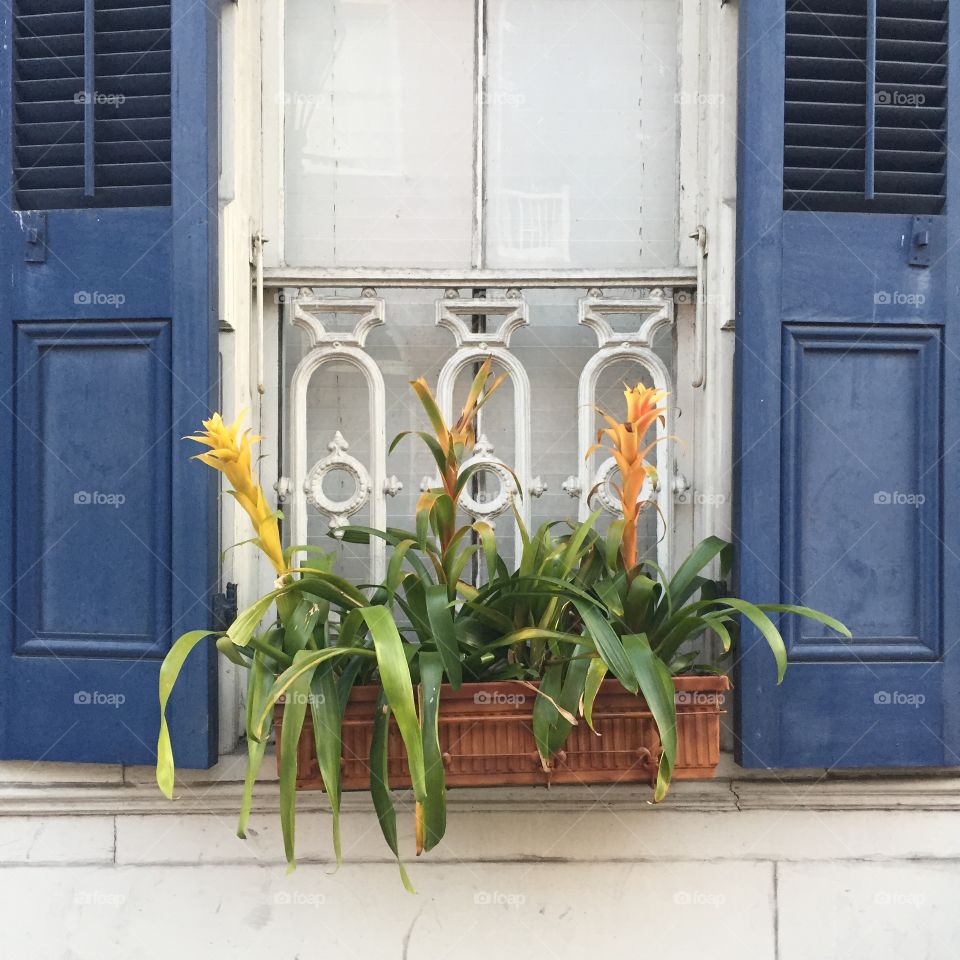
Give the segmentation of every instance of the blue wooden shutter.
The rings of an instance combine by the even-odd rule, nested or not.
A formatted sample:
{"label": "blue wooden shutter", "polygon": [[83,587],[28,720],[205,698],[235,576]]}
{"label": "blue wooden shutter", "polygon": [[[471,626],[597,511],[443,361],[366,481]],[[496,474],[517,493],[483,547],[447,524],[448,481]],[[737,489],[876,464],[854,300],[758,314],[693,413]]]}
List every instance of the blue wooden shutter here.
{"label": "blue wooden shutter", "polygon": [[739,761],[746,766],[942,765],[960,763],[960,515],[956,479],[960,474],[960,341],[958,321],[958,96],[955,83],[960,3],[954,0],[778,0],[741,5],[741,41],[737,376],[738,585],[746,598],[810,604],[844,619],[855,635],[850,643],[809,622],[783,619],[790,661],[785,683],[777,689],[771,657],[753,630],[746,631],[739,673]]}
{"label": "blue wooden shutter", "polygon": [[[0,249],[5,268],[0,287],[0,551],[0,758],[148,763],[154,759],[158,725],[157,686],[159,662],[178,633],[210,624],[209,599],[215,588],[215,492],[207,472],[190,463],[182,438],[211,410],[216,356],[216,23],[209,5],[188,0],[15,0],[0,11],[2,29],[0,174],[3,178]],[[216,758],[215,673],[211,651],[201,650],[187,668],[172,706],[173,735],[181,765],[207,766]]]}

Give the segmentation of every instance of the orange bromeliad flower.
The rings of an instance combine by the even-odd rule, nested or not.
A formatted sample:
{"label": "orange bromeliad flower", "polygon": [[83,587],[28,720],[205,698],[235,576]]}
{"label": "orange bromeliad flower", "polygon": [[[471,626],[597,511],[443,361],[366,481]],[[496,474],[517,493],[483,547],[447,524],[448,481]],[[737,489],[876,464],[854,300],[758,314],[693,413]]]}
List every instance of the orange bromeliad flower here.
{"label": "orange bromeliad flower", "polygon": [[[617,464],[621,477],[621,486],[612,485],[621,502],[624,522],[621,544],[621,554],[628,576],[637,564],[637,525],[640,512],[647,502],[639,499],[646,478],[656,481],[656,468],[645,459],[660,438],[644,444],[647,433],[658,422],[665,423],[666,407],[658,404],[667,396],[667,392],[639,385],[625,389],[627,408],[626,421],[618,422],[603,411],[599,411],[610,427],[598,430],[597,443],[586,453],[588,459],[598,448],[609,452]],[[605,447],[602,443],[604,436],[610,439],[612,447]]]}
{"label": "orange bromeliad flower", "polygon": [[210,467],[224,474],[233,488],[230,492],[249,516],[257,536],[255,542],[268,558],[279,576],[286,572],[276,514],[268,507],[262,488],[253,478],[251,445],[261,440],[261,436],[250,436],[250,429],[239,434],[240,425],[245,415],[245,411],[229,426],[224,423],[219,413],[214,413],[210,419],[203,422],[204,432],[185,438],[212,448],[194,457]]}
{"label": "orange bromeliad flower", "polygon": [[[493,378],[492,357],[487,357],[478,369],[459,417],[452,428],[448,426],[428,385],[422,377],[410,383],[430,420],[436,442],[429,444],[440,474],[441,485],[454,511],[462,491],[461,464],[472,454],[476,441],[476,419],[481,408],[505,379],[506,373]],[[441,543],[444,549],[453,535],[455,526],[452,516],[441,533]],[[434,491],[428,491],[421,496],[417,506],[417,513],[435,501]],[[391,450],[406,433],[394,439]]]}

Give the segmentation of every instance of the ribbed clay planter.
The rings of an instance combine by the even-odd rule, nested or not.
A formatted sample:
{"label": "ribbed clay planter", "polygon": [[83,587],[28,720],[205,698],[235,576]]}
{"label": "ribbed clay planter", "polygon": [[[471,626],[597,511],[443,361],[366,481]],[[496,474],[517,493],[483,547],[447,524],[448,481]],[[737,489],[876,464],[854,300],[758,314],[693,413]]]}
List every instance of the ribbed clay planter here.
{"label": "ribbed clay planter", "polygon": [[[457,692],[445,685],[441,690],[439,736],[448,787],[477,786],[654,782],[661,745],[653,719],[643,699],[628,693],[615,679],[603,682],[592,712],[598,736],[582,720],[573,728],[563,749],[553,756],[551,770],[543,770],[532,733],[532,713],[536,695],[533,690],[515,682],[464,684]],[[720,753],[720,718],[729,681],[726,677],[676,677],[678,751],[673,780],[709,779],[714,776]],[[344,790],[368,790],[370,780],[369,757],[378,688],[356,686],[351,694],[343,720],[342,785]],[[298,789],[322,789],[309,710],[298,748]],[[410,787],[404,745],[395,724],[391,725],[389,745],[389,786],[400,788]],[[278,743],[282,709],[279,704],[274,717]]]}

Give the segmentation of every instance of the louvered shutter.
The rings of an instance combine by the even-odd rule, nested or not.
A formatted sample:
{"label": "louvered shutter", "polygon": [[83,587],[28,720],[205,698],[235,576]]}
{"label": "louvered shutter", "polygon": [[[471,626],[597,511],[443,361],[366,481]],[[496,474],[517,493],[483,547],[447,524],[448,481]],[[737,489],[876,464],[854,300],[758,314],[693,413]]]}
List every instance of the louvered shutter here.
{"label": "louvered shutter", "polygon": [[171,139],[170,3],[134,3],[129,0],[96,0],[95,5],[76,0],[18,0],[15,24],[15,109],[14,126],[17,202],[21,209],[73,208],[87,206],[169,205],[171,194]]}
{"label": "louvered shutter", "polygon": [[[153,761],[159,722],[159,663],[178,633],[210,624],[209,598],[216,590],[214,488],[180,442],[214,406],[216,357],[216,111],[217,26],[211,5],[185,0],[15,0],[0,10],[0,115],[12,135],[0,139],[3,279],[0,283],[0,497],[6,506],[0,513],[0,757],[134,763]],[[182,765],[207,766],[216,759],[215,672],[212,651],[199,649],[173,702],[173,735]]]}
{"label": "louvered shutter", "polygon": [[812,623],[782,617],[790,664],[782,687],[776,687],[772,659],[757,631],[746,629],[739,667],[739,761],[746,766],[845,767],[960,763],[960,647],[960,522],[955,479],[960,473],[960,331],[957,295],[960,243],[957,213],[957,89],[958,0],[788,0],[741,5],[740,153],[738,231],[736,524],[739,589],[748,599],[808,604],[845,620],[855,636],[849,642]]}
{"label": "louvered shutter", "polygon": [[938,214],[944,205],[947,44],[946,0],[791,0],[786,11],[785,51],[784,209],[793,210]]}

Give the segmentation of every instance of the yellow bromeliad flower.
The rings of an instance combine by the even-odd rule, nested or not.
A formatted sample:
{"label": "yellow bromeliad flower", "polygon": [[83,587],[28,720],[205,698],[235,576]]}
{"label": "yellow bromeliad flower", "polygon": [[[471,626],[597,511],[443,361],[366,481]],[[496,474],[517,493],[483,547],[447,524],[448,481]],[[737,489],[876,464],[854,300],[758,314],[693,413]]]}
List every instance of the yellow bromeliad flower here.
{"label": "yellow bromeliad flower", "polygon": [[255,542],[268,558],[280,576],[286,572],[276,513],[268,507],[262,488],[253,478],[252,459],[252,444],[262,440],[261,436],[251,436],[250,430],[239,432],[245,412],[231,425],[225,424],[219,413],[214,413],[210,419],[203,422],[204,431],[185,438],[212,448],[194,457],[210,467],[224,474],[233,488],[230,492],[248,514],[257,535]]}
{"label": "yellow bromeliad flower", "polygon": [[[626,421],[618,422],[601,410],[601,414],[610,427],[598,431],[597,442],[587,453],[587,459],[598,449],[608,451],[617,464],[621,477],[621,486],[612,485],[621,502],[624,522],[621,544],[621,555],[628,574],[637,566],[637,527],[639,515],[646,502],[638,500],[647,477],[656,482],[656,468],[645,459],[660,438],[654,438],[651,442],[644,444],[647,433],[657,422],[665,422],[666,408],[658,404],[667,396],[666,392],[638,384],[635,388],[625,388],[627,407]],[[605,436],[611,441],[611,447],[604,447],[602,441]]]}

